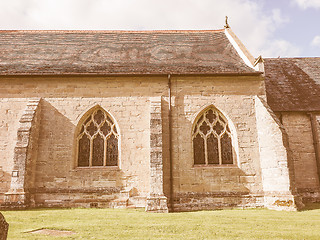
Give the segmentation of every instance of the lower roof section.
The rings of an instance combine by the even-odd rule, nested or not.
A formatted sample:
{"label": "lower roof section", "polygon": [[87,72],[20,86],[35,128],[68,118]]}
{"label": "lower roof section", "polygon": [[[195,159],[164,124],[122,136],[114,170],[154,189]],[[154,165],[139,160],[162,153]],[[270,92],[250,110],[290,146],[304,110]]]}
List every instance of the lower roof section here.
{"label": "lower roof section", "polygon": [[270,58],[265,59],[265,79],[267,99],[269,104],[273,111],[320,111],[320,57],[314,58]]}

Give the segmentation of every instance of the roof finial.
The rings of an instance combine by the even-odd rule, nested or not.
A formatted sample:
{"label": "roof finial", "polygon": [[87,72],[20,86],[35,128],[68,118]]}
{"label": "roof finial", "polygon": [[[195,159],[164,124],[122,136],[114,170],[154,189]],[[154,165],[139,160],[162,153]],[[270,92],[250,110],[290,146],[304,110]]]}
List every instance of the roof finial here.
{"label": "roof finial", "polygon": [[228,16],[226,16],[225,20],[225,24],[224,28],[230,28],[229,24],[228,23]]}

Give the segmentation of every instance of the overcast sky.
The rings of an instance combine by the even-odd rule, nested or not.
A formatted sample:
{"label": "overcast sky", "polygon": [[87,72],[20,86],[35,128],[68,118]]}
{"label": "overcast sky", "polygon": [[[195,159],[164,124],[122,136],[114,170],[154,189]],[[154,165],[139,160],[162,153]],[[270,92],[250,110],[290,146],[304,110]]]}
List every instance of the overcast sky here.
{"label": "overcast sky", "polygon": [[151,30],[174,29],[219,29],[223,28],[226,14],[228,16],[231,28],[254,56],[275,57],[320,56],[320,0],[0,0],[0,29],[5,30],[23,29],[72,30]]}

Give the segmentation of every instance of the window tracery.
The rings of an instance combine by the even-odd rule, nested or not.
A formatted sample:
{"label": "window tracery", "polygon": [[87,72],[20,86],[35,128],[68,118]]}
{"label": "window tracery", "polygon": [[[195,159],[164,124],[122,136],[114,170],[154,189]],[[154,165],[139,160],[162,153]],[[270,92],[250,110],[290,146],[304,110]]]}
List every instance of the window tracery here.
{"label": "window tracery", "polygon": [[81,126],[80,131],[77,137],[77,143],[78,147],[77,150],[78,161],[77,163],[78,167],[86,167],[109,166],[117,166],[119,153],[118,152],[118,143],[119,135],[113,120],[109,116],[105,111],[100,108],[98,108],[88,117],[84,121]]}
{"label": "window tracery", "polygon": [[192,137],[193,145],[194,161],[194,165],[215,165],[234,164],[233,159],[232,138],[230,130],[228,124],[227,119],[215,108],[211,107],[204,112],[198,119],[194,127]]}

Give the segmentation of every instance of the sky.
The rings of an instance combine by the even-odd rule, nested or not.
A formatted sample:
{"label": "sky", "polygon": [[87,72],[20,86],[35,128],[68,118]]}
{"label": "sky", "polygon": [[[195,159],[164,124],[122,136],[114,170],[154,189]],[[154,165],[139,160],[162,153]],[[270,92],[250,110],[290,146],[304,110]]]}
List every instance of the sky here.
{"label": "sky", "polygon": [[225,16],[228,16],[229,25],[233,31],[249,50],[254,57],[293,57],[320,56],[320,0],[0,0],[0,30],[208,30],[223,29],[225,22]]}

